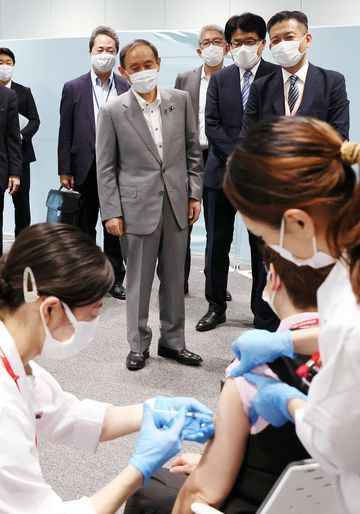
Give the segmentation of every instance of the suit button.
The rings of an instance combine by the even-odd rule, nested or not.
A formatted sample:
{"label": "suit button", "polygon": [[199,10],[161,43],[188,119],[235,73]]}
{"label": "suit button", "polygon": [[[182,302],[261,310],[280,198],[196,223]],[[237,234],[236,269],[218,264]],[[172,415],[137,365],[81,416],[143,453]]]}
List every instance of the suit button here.
{"label": "suit button", "polygon": [[164,192],[162,191],[160,191],[159,194],[161,196],[163,196]]}
{"label": "suit button", "polygon": [[166,169],[164,168],[162,168],[161,171],[163,173],[165,173]]}

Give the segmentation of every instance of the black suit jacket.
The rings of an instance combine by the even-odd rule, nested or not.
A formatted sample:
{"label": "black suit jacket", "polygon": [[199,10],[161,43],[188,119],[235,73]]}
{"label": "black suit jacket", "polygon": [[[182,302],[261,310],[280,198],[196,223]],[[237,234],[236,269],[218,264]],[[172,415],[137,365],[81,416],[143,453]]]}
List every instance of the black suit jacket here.
{"label": "black suit jacket", "polygon": [[8,184],[8,178],[10,175],[21,176],[21,166],[22,162],[21,153],[21,144],[17,105],[16,96],[15,92],[4,86],[0,85],[0,189],[5,190]]}
{"label": "black suit jacket", "polygon": [[[309,63],[302,100],[298,114],[302,116],[310,116],[329,123],[339,132],[343,139],[349,139],[349,101],[347,96],[344,76],[337,72],[323,69]],[[278,70],[254,83],[251,87],[241,133],[242,140],[250,129],[258,120],[268,116],[279,115],[285,115],[284,90],[282,71],[280,67]]]}
{"label": "black suit jacket", "polygon": [[40,122],[35,102],[30,88],[24,86],[11,81],[11,89],[15,91],[17,98],[18,112],[29,120],[28,124],[21,130],[22,140],[22,163],[29,163],[35,161],[36,159],[32,143],[32,138],[38,130]]}
{"label": "black suit jacket", "polygon": [[[239,69],[236,65],[232,65],[217,72],[211,76],[208,87],[205,114],[205,128],[209,143],[209,154],[205,169],[204,185],[216,189],[221,189],[225,170],[226,161],[238,142],[243,119],[243,112],[240,85],[240,73]],[[272,73],[279,67],[262,59],[253,81]]]}
{"label": "black suit jacket", "polygon": [[[67,173],[74,175],[76,185],[83,184],[94,161],[95,153],[95,126],[92,85],[90,71],[86,74],[65,83],[63,88],[60,109],[60,122],[58,144],[58,170],[59,174]],[[118,96],[129,89],[129,85],[123,78],[114,73],[114,81]]]}

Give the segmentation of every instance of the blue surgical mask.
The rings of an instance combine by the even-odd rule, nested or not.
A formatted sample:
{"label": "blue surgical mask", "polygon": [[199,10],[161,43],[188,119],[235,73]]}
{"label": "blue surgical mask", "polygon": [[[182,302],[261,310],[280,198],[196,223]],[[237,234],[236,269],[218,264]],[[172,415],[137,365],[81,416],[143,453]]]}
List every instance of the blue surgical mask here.
{"label": "blue surgical mask", "polygon": [[312,239],[313,253],[312,257],[305,259],[296,257],[288,250],[284,248],[285,224],[285,219],[282,217],[280,231],[280,236],[279,245],[269,245],[273,250],[280,254],[280,256],[298,266],[309,266],[316,269],[328,266],[335,263],[336,259],[330,255],[324,252],[317,250],[317,244],[315,234]]}

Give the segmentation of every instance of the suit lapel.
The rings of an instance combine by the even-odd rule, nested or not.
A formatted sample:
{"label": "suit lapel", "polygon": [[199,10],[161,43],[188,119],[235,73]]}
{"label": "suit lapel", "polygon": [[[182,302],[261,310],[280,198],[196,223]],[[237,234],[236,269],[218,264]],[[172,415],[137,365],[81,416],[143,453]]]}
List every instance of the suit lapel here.
{"label": "suit lapel", "polygon": [[269,94],[271,94],[274,112],[277,115],[285,115],[284,87],[283,80],[282,71],[280,67],[278,71],[274,76],[271,93],[269,90]]}
{"label": "suit lapel", "polygon": [[306,116],[311,114],[311,108],[316,95],[319,90],[318,84],[319,80],[319,76],[318,71],[315,66],[310,64],[308,69],[304,87],[303,95],[298,115]]}
{"label": "suit lapel", "polygon": [[93,95],[92,87],[91,76],[90,72],[85,76],[84,81],[83,95],[85,107],[89,120],[91,128],[95,136],[95,118],[94,114]]}
{"label": "suit lapel", "polygon": [[198,124],[199,112],[199,102],[200,86],[201,76],[202,66],[200,66],[200,67],[193,70],[192,80],[191,81],[189,90],[190,96],[191,96],[194,109],[195,116]]}
{"label": "suit lapel", "polygon": [[[232,109],[235,110],[235,106],[238,111],[238,115],[240,120],[241,120],[243,116],[242,97],[240,83],[240,71],[238,66],[232,64],[231,70],[229,66],[229,78],[226,82],[229,88],[229,95],[228,99],[229,103],[233,106]],[[233,99],[237,99],[236,103],[233,102]]]}
{"label": "suit lapel", "polygon": [[169,93],[164,90],[160,90],[161,96],[161,103],[160,107],[161,111],[162,129],[163,141],[163,162],[165,162],[170,150],[172,138],[174,119],[174,115],[175,105],[171,101],[171,97]]}
{"label": "suit lapel", "polygon": [[[129,122],[134,128],[148,149],[153,155],[158,162],[161,163],[161,159],[151,133],[149,129],[141,108],[137,100],[131,90],[124,94],[127,95],[127,100],[123,104],[126,109],[124,113]],[[159,109],[162,109],[161,105]],[[164,134],[164,127],[163,132]]]}

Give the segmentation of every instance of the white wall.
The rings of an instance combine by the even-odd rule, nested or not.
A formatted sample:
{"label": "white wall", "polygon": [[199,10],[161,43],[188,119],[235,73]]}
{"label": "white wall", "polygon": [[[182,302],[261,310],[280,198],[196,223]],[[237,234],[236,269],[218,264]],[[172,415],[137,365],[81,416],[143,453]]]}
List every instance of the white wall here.
{"label": "white wall", "polygon": [[100,24],[107,24],[118,30],[191,29],[195,30],[208,23],[224,24],[231,15],[249,11],[259,14],[266,19],[279,10],[302,10],[308,15],[311,26],[336,25],[360,25],[360,15],[359,0],[342,0],[341,2],[333,0],[265,0],[0,0],[0,39],[10,39],[88,36],[94,27]]}

